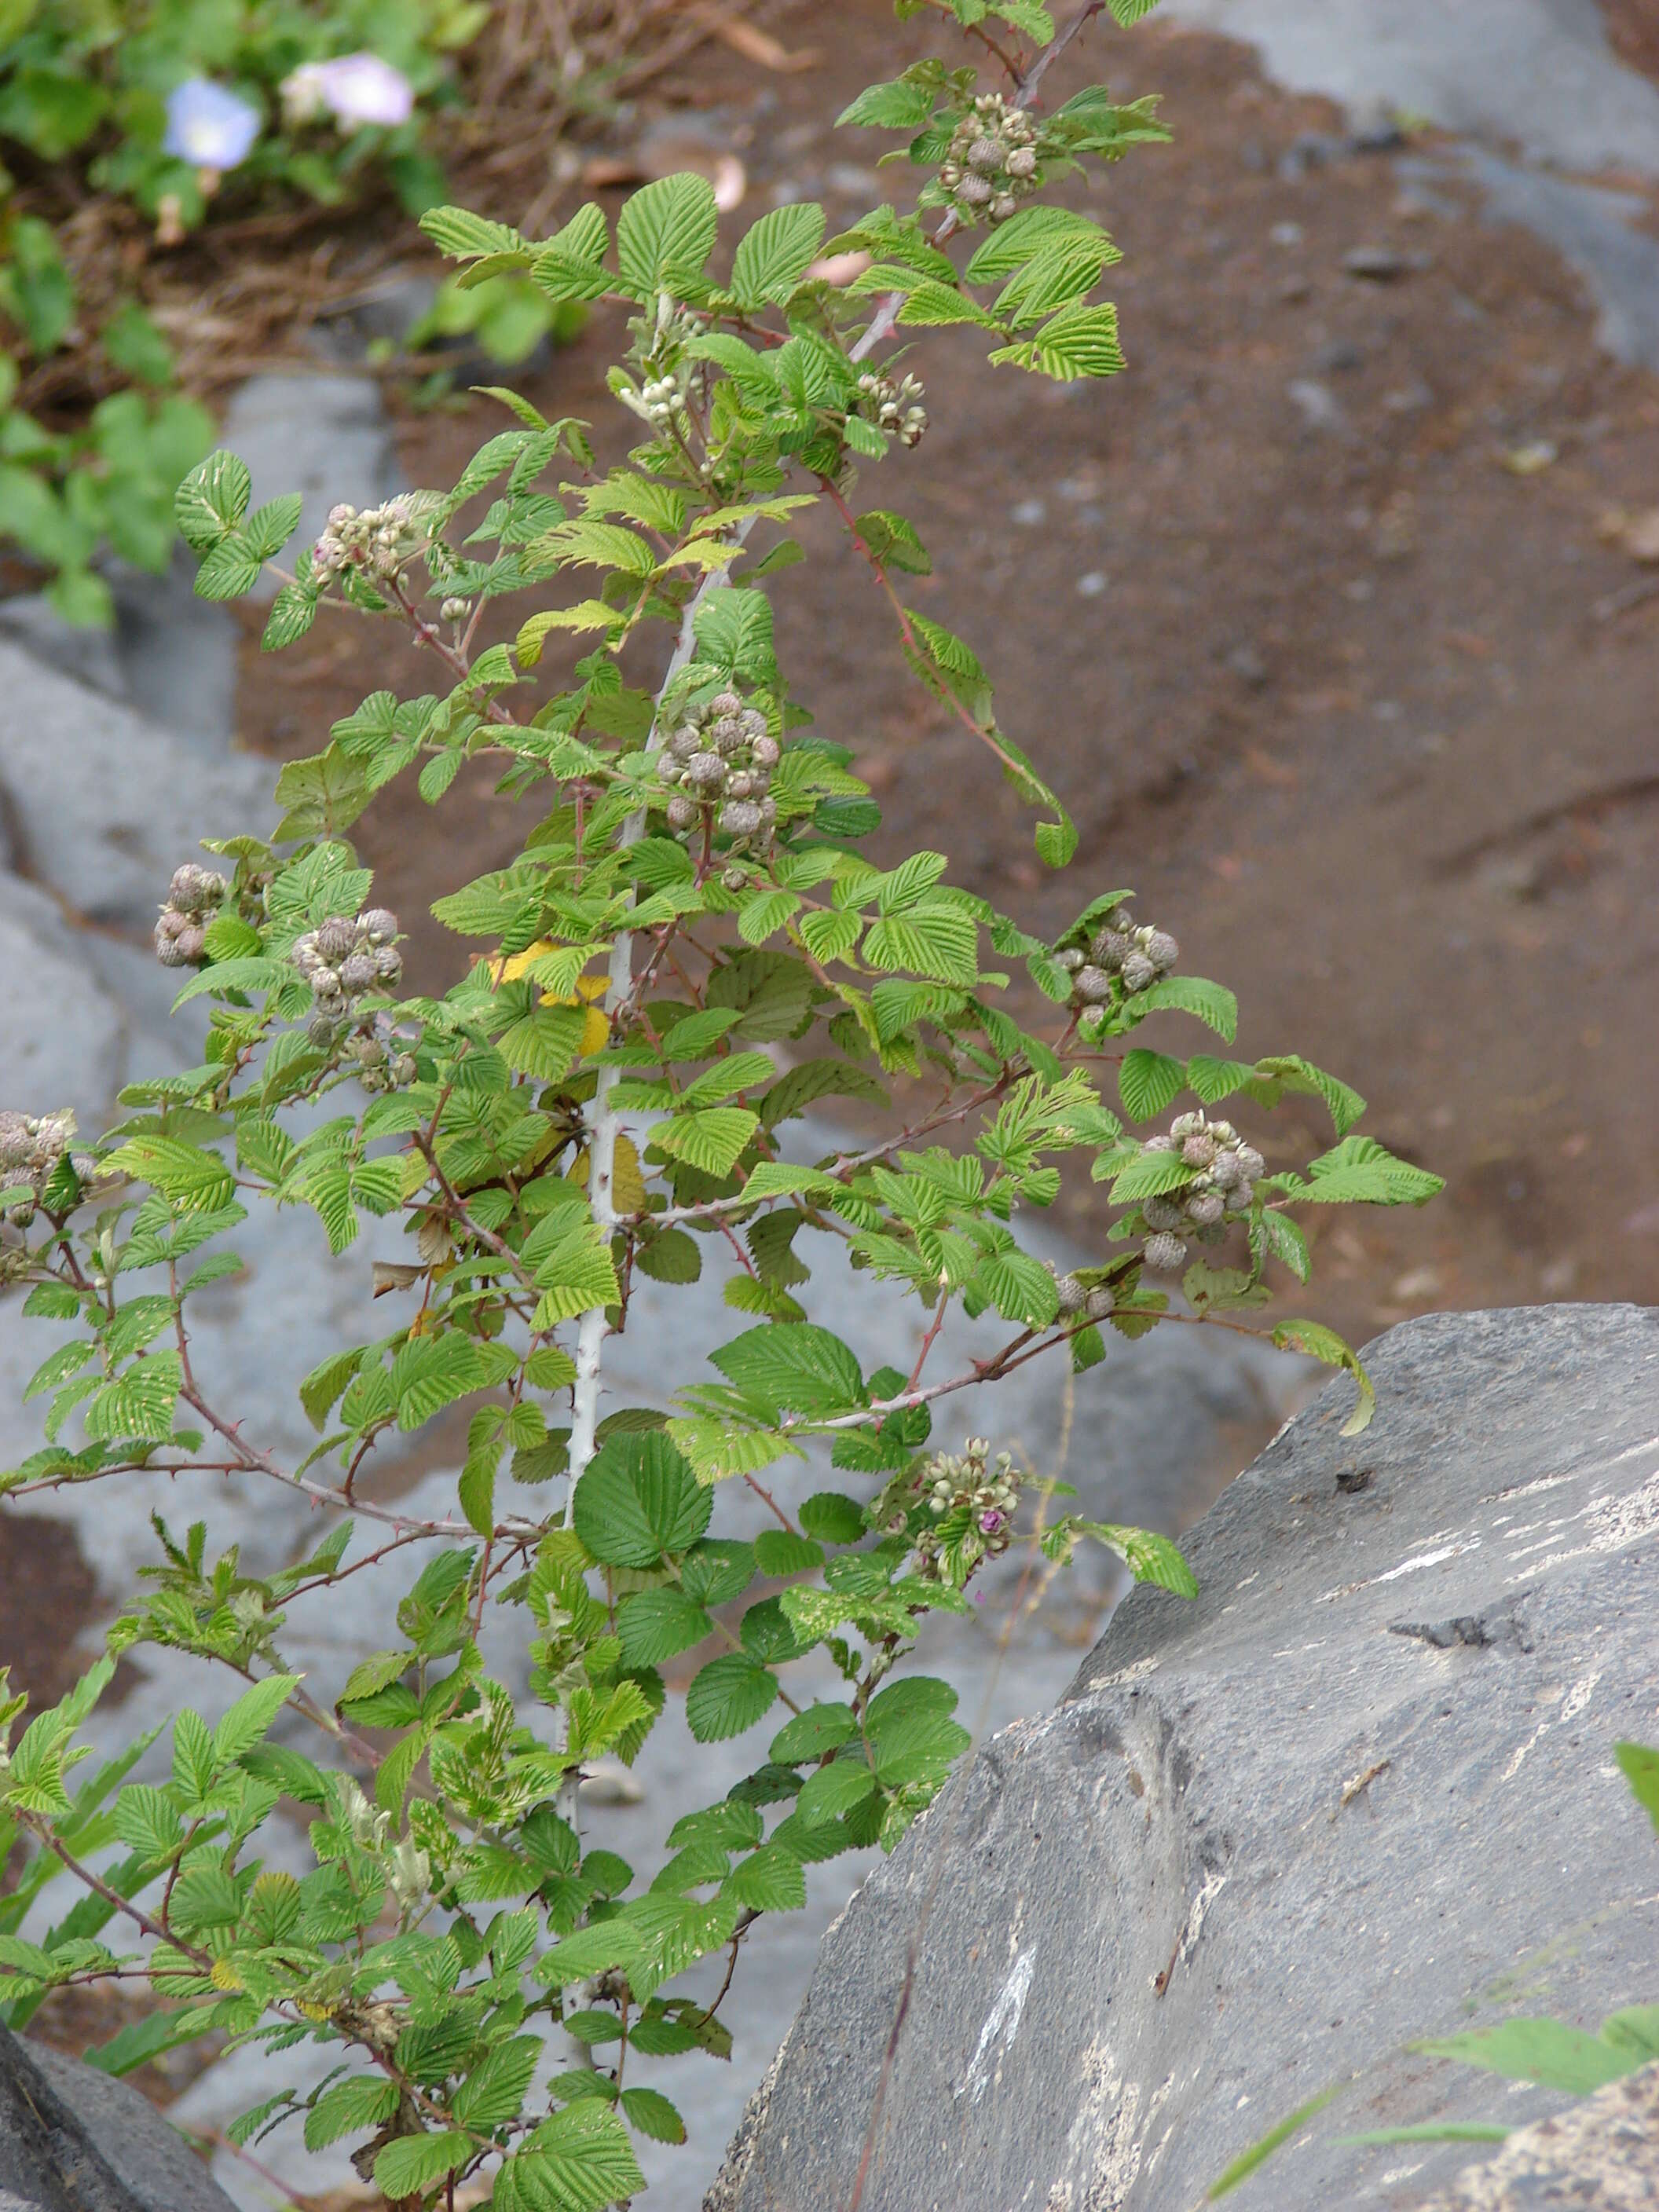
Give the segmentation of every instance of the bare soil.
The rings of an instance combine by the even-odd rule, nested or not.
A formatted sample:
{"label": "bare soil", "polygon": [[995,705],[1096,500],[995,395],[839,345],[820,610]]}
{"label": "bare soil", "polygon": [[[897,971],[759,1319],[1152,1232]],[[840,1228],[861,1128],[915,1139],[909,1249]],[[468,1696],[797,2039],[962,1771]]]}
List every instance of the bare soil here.
{"label": "bare soil", "polygon": [[[919,351],[934,422],[916,460],[866,472],[860,498],[911,514],[936,563],[915,603],[975,641],[997,684],[1001,719],[1051,774],[1082,829],[1079,861],[1058,879],[1035,865],[1028,822],[991,761],[914,690],[866,573],[826,529],[777,588],[786,665],[883,799],[888,853],[927,845],[1032,924],[1057,928],[1097,888],[1133,884],[1144,914],[1177,932],[1187,966],[1238,991],[1244,1053],[1299,1050],[1365,1091],[1377,1134],[1448,1177],[1448,1194],[1426,1213],[1340,1216],[1321,1235],[1310,1310],[1363,1338],[1416,1310],[1574,1297],[1653,1299],[1659,1292],[1659,1167],[1632,1127],[1656,1074],[1652,874],[1659,821],[1654,711],[1659,599],[1630,599],[1645,574],[1607,534],[1607,513],[1659,501],[1659,385],[1598,355],[1589,304],[1553,253],[1521,231],[1490,227],[1460,185],[1403,181],[1390,152],[1345,153],[1334,110],[1273,89],[1232,42],[1145,26],[1082,57],[1123,96],[1158,89],[1176,138],[1112,170],[1102,199],[1127,259],[1115,274],[1129,368],[1109,384],[1057,386],[986,368],[970,344],[931,331]],[[879,192],[872,143],[825,125],[891,47],[886,9],[854,0],[811,70],[772,74],[722,50],[694,61],[676,91],[745,149],[750,220],[786,180],[848,220]],[[477,781],[428,812],[405,782],[378,801],[359,836],[434,981],[457,950],[422,915],[436,890],[510,852],[524,827]],[[241,714],[250,744],[307,751],[368,687],[433,682],[388,628],[340,622],[275,661],[249,653]],[[616,324],[605,313],[528,388],[545,410],[586,415],[618,451],[629,436],[600,381]],[[404,423],[404,457],[415,481],[442,483],[500,418],[483,402]],[[1289,1104],[1267,1128],[1269,1158],[1288,1164],[1326,1140],[1311,1110]],[[1399,265],[1385,280],[1349,274],[1346,256],[1387,247]],[[798,45],[823,17],[801,8],[769,19]],[[1088,1189],[1061,1200],[1080,1237],[1099,1218]]]}

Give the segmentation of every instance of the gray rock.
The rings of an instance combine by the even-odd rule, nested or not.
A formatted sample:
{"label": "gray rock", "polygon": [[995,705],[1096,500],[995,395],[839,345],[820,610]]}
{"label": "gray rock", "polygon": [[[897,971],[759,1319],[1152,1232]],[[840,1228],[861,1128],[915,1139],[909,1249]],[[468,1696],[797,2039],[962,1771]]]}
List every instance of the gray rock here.
{"label": "gray rock", "polygon": [[47,665],[15,641],[0,641],[0,693],[6,700],[6,729],[0,763],[0,803],[14,823],[20,866],[76,915],[134,933],[149,931],[173,868],[198,854],[202,836],[266,827],[273,817],[271,764],[246,755],[205,758],[200,745]]}
{"label": "gray rock", "polygon": [[56,902],[43,892],[12,876],[0,874],[0,1058],[4,1063],[4,1096],[0,1105],[33,1113],[72,1105],[88,1134],[124,1078],[125,1050],[122,1008],[104,989],[82,954],[82,942],[68,927]]}
{"label": "gray rock", "polygon": [[127,704],[180,736],[221,746],[234,724],[237,642],[235,621],[224,605],[195,598],[196,561],[180,548],[167,572],[156,576],[112,561],[103,568],[114,603],[114,623],[103,632],[66,623],[43,595],[20,596],[0,603],[0,635],[15,639],[47,665],[72,672],[76,682]]}
{"label": "gray rock", "polygon": [[1377,283],[1392,282],[1402,276],[1407,270],[1407,258],[1395,249],[1387,245],[1372,243],[1358,246],[1344,253],[1341,264],[1346,273],[1355,277]]}
{"label": "gray rock", "polygon": [[[1659,1316],[1632,1308],[1562,1307],[1425,1318],[1390,1332],[1368,1355],[1381,1398],[1373,1429],[1353,1441],[1338,1433],[1349,1401],[1336,1385],[1290,1425],[1186,1539],[1202,1595],[1189,1606],[1148,1586],[1132,1593],[1056,1712],[1000,1734],[866,1885],[825,1942],[806,2001],[711,2196],[708,2212],[844,2212],[869,2146],[864,2203],[884,2212],[1188,2212],[1230,2160],[1323,2089],[1346,2094],[1237,2193],[1239,2206],[1364,2203],[1411,2174],[1426,2192],[1470,2160],[1468,2145],[1353,2149],[1334,2139],[1367,2127],[1492,2117],[1492,2077],[1406,2057],[1403,2045],[1525,2009],[1589,2024],[1651,1995],[1659,1924],[1647,1822],[1607,1753],[1649,1713],[1659,1644]],[[1526,2123],[1557,2100],[1522,2087],[1504,2095],[1504,2116]]]}
{"label": "gray rock", "polygon": [[[344,501],[361,507],[378,503],[405,488],[379,384],[372,375],[273,372],[254,377],[237,391],[226,413],[218,442],[248,463],[255,505],[297,489],[304,502],[294,545],[309,544],[320,533],[332,505]],[[270,599],[278,586],[268,574],[250,598]]]}
{"label": "gray rock", "polygon": [[235,725],[238,627],[228,606],[196,596],[197,559],[180,546],[167,571],[158,576],[132,570],[111,579],[116,610],[115,647],[126,696],[136,710],[181,739],[191,740],[198,750],[222,750]]}
{"label": "gray rock", "polygon": [[1254,44],[1270,74],[1293,89],[1330,95],[1354,111],[1359,129],[1378,106],[1425,116],[1443,127],[1522,146],[1528,157],[1581,172],[1619,167],[1659,174],[1659,89],[1618,59],[1607,42],[1595,0],[1165,0],[1168,15]]}
{"label": "gray rock", "polygon": [[1436,2196],[1423,2212],[1535,2212],[1571,2206],[1582,2212],[1646,2212],[1659,2201],[1659,2065],[1652,2065],[1614,2082],[1561,2114],[1516,2131],[1492,2160],[1460,2176],[1452,2188]]}
{"label": "gray rock", "polygon": [[0,2027],[0,2212],[19,2203],[29,2212],[234,2212],[234,2207],[181,2138],[136,2089],[44,2045],[22,2043]]}
{"label": "gray rock", "polygon": [[1287,395],[1300,412],[1305,427],[1311,432],[1342,435],[1347,433],[1348,424],[1346,412],[1328,386],[1315,379],[1293,380],[1286,387]]}
{"label": "gray rock", "polygon": [[1598,342],[1612,356],[1628,365],[1659,368],[1659,241],[1637,225],[1648,209],[1644,195],[1590,187],[1518,166],[1477,148],[1464,149],[1464,166],[1483,190],[1489,219],[1522,225],[1552,245],[1588,289],[1598,313]]}

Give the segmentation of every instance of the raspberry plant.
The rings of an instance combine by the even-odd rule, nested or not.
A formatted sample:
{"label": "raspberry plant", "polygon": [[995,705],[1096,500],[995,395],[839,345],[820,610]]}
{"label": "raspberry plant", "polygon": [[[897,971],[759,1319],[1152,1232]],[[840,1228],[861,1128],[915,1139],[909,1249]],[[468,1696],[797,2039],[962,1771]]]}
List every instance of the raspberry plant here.
{"label": "raspberry plant", "polygon": [[[923,389],[900,337],[941,324],[982,330],[994,365],[1052,378],[1105,377],[1121,367],[1114,308],[1093,295],[1117,250],[1097,223],[1042,196],[1058,177],[1163,136],[1152,108],[1091,88],[1050,111],[1038,99],[1051,63],[1103,3],[1056,30],[1036,0],[942,0],[1008,74],[990,93],[972,68],[927,60],[862,95],[842,123],[902,134],[919,204],[877,209],[836,240],[808,203],[766,213],[722,259],[710,187],[689,174],[649,184],[610,226],[591,204],[545,241],[447,208],[426,227],[472,279],[522,275],[556,302],[624,299],[635,313],[611,386],[644,436],[620,465],[602,469],[579,422],[547,422],[523,399],[449,489],[335,512],[276,598],[264,642],[286,647],[335,604],[407,631],[443,680],[420,698],[378,690],[281,779],[275,838],[227,837],[173,879],[155,948],[213,1007],[204,1064],[124,1094],[128,1117],[86,1152],[62,1114],[4,1116],[5,1278],[71,1334],[40,1370],[50,1441],[6,1486],[258,1473],[343,1512],[311,1558],[261,1581],[198,1526],[166,1552],[109,1639],[180,1648],[250,1685],[216,1723],[181,1713],[167,1779],[71,1781],[76,1734],[112,1662],[4,1742],[0,1832],[22,1864],[0,1914],[0,1984],[16,2025],[53,1985],[141,1972],[171,2006],[124,2057],[200,2035],[328,2045],[338,2069],[309,2096],[282,2085],[240,2127],[243,2141],[297,2118],[312,2148],[343,2138],[389,2202],[428,2208],[482,2178],[500,2212],[594,2212],[641,2187],[631,2136],[683,2137],[674,2105],[629,2079],[629,2053],[723,2053],[732,2031],[676,1978],[804,1898],[807,1867],[853,1846],[896,1844],[968,1745],[946,1685],[902,1670],[919,1625],[1012,1544],[1103,1541],[1176,1599],[1195,1587],[1176,1547],[1153,1534],[1034,1511],[1030,1475],[977,1437],[958,1455],[929,1453],[931,1406],[1043,1356],[1083,1371],[1103,1358],[1103,1330],[1228,1327],[1270,1299],[1269,1266],[1306,1278],[1305,1205],[1420,1202],[1437,1183],[1352,1130],[1364,1102],[1302,1058],[1176,1057],[1129,1042],[1149,1013],[1178,1012],[1232,1039],[1232,994],[1179,971],[1177,943],[1116,888],[1092,894],[1056,944],[949,881],[943,854],[867,859],[878,810],[788,686],[766,592],[799,509],[827,504],[872,576],[915,678],[986,745],[1038,820],[1041,860],[1065,866],[1077,839],[1059,799],[1001,727],[972,649],[902,595],[928,556],[902,513],[860,504],[859,478],[923,439]],[[298,1385],[319,1442],[290,1467],[248,1435],[191,1358],[191,1299],[237,1263],[226,1244],[254,1203],[308,1206],[336,1255],[375,1216],[408,1231],[397,1324],[340,1347]],[[464,762],[485,761],[535,823],[516,860],[435,903],[471,963],[443,996],[404,994],[398,929],[349,842],[353,822],[400,775],[436,807]],[[675,1826],[651,1884],[580,1836],[578,1779],[600,1753],[631,1761],[659,1724],[711,1741],[758,1730],[749,1778]],[[680,1375],[674,1415],[606,1401],[606,1351],[648,1279],[690,1286],[710,1246],[737,1255],[716,1379]],[[398,1644],[334,1684],[301,1683],[279,1656],[285,1607],[362,1571],[409,1577]],[[211,598],[245,592],[295,530],[297,496],[248,513],[248,471],[218,453],[183,483],[176,513]],[[871,1372],[810,1313],[813,1255],[836,1257],[916,1297],[925,1320],[913,1365]],[[420,1522],[353,1495],[375,1452],[460,1402],[471,1414],[453,1515]],[[1304,1173],[1277,1172],[1215,1106],[1265,1110],[1289,1091],[1322,1100],[1337,1141]],[[1101,1189],[1098,1258],[1058,1279],[1020,1241],[1076,1163]],[[880,1139],[816,1151],[796,1125],[837,1096],[889,1109]],[[758,1478],[817,1438],[846,1481],[787,1510]],[[262,1868],[259,1832],[283,1796],[310,1809],[313,1872]],[[940,1374],[935,1348],[952,1304],[1006,1324],[994,1354]],[[533,1661],[526,1701],[485,1670],[479,1627],[503,1608]],[[89,1893],[38,1943],[16,1935],[46,1881],[66,1869]],[[1360,1363],[1328,1329],[1287,1320],[1272,1337],[1349,1370],[1370,1404]],[[713,1484],[750,1486],[753,1536],[711,1539]],[[789,1666],[818,1650],[844,1680],[840,1698],[799,1705]],[[660,1667],[722,1636],[671,1716]],[[567,689],[543,688],[543,647],[568,632],[584,647]],[[512,643],[477,641],[506,599],[529,602]]]}

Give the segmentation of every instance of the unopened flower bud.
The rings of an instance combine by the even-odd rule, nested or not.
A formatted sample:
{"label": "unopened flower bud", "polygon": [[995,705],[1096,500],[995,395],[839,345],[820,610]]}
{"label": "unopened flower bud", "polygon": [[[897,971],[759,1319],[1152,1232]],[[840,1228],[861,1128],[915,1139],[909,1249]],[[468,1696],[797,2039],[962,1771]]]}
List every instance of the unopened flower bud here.
{"label": "unopened flower bud", "polygon": [[1121,972],[1123,983],[1127,991],[1133,993],[1147,988],[1157,978],[1158,971],[1152,962],[1141,951],[1136,951],[1129,953],[1125,958]]}
{"label": "unopened flower bud", "polygon": [[1016,149],[1007,155],[1005,166],[1010,176],[1022,180],[1030,179],[1034,175],[1037,167],[1037,155],[1030,147],[1020,147]]}
{"label": "unopened flower bud", "polygon": [[1182,1206],[1165,1196],[1154,1196],[1144,1201],[1141,1208],[1142,1215],[1149,1229],[1157,1231],[1170,1231],[1177,1228],[1184,1218]]}
{"label": "unopened flower bud", "polygon": [[1173,1274],[1181,1271],[1186,1261],[1188,1248],[1181,1237],[1165,1231],[1149,1237],[1144,1249],[1144,1265],[1152,1272],[1163,1274]]}
{"label": "unopened flower bud", "polygon": [[342,916],[332,916],[325,921],[314,933],[313,944],[316,951],[325,964],[336,965],[353,951],[357,941],[358,924]]}
{"label": "unopened flower bud", "polygon": [[981,137],[975,141],[969,149],[967,157],[968,166],[988,175],[994,173],[1003,165],[1003,149],[1000,142],[988,137]]}
{"label": "unopened flower bud", "polygon": [[1244,1177],[1252,1182],[1260,1178],[1265,1171],[1266,1163],[1262,1155],[1252,1146],[1240,1146],[1237,1155],[1239,1165]]}
{"label": "unopened flower bud", "polygon": [[1206,1132],[1196,1132],[1186,1137],[1182,1146],[1182,1158],[1186,1164],[1202,1170],[1209,1168],[1216,1158],[1218,1148],[1214,1139]]}
{"label": "unopened flower bud", "polygon": [[696,801],[684,793],[676,793],[667,802],[665,811],[669,826],[678,832],[690,830],[699,819],[700,810]]}
{"label": "unopened flower bud", "polygon": [[355,995],[372,988],[377,980],[377,969],[374,957],[369,952],[352,952],[342,963],[338,972],[341,985],[347,993]]}
{"label": "unopened flower bud", "polygon": [[971,207],[984,207],[994,198],[994,188],[987,179],[976,174],[969,174],[963,177],[957,188],[957,198]]}
{"label": "unopened flower bud", "polygon": [[1160,971],[1168,971],[1179,957],[1179,945],[1169,932],[1154,929],[1148,934],[1143,947],[1146,955]]}
{"label": "unopened flower bud", "polygon": [[1202,1226],[1212,1225],[1224,1218],[1226,1201],[1218,1191],[1199,1190],[1188,1196],[1185,1210],[1191,1220]]}
{"label": "unopened flower bud", "polygon": [[719,817],[719,827],[727,835],[738,838],[752,836],[762,827],[762,811],[760,805],[750,799],[729,800],[721,809]]}
{"label": "unopened flower bud", "polygon": [[1063,1315],[1074,1315],[1082,1311],[1086,1303],[1087,1292],[1084,1285],[1074,1274],[1067,1273],[1058,1276],[1056,1281],[1059,1310]]}
{"label": "unopened flower bud", "polygon": [[1073,994],[1085,1004],[1100,1004],[1111,996],[1112,979],[1104,969],[1091,965],[1084,965],[1073,975]]}
{"label": "unopened flower bud", "polygon": [[720,788],[724,783],[726,771],[724,763],[720,754],[714,751],[704,751],[693,756],[687,764],[686,775],[688,781],[698,788],[709,791]]}

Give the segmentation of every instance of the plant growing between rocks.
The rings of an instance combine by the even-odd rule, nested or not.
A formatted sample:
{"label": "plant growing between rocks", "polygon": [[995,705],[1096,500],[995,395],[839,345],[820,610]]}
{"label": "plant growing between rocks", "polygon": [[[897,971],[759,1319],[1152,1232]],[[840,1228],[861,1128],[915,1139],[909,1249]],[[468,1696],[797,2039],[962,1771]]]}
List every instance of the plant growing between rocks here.
{"label": "plant growing between rocks", "polygon": [[[482,2176],[501,2212],[594,2212],[641,2188],[632,2135],[684,2138],[674,2105],[629,2077],[630,2055],[729,2051],[726,2009],[676,1991],[678,1977],[804,1898],[807,1868],[854,1846],[897,1844],[968,1745],[948,1686],[902,1668],[920,1624],[1017,1542],[1060,1561],[1086,1538],[1176,1595],[1195,1588],[1176,1547],[1152,1533],[1029,1510],[1039,1484],[988,1441],[931,1451],[933,1404],[1046,1356],[1080,1371],[1158,1326],[1249,1328],[1273,1263],[1305,1280],[1304,1204],[1422,1202],[1438,1182],[1352,1131],[1364,1102],[1301,1057],[1177,1059],[1129,1041],[1149,1013],[1179,1011],[1233,1038],[1231,993],[1179,972],[1176,940],[1119,888],[1093,892],[1056,944],[949,882],[944,854],[866,859],[878,810],[787,685],[764,584],[799,550],[784,532],[805,507],[834,510],[919,683],[985,744],[1038,821],[1040,858],[1063,867],[1077,841],[1061,803],[996,719],[978,659],[902,593],[928,556],[901,513],[860,503],[860,474],[925,440],[926,397],[901,337],[937,325],[983,330],[993,363],[1066,380],[1121,368],[1115,310],[1093,295],[1117,249],[1092,220],[1040,198],[1057,179],[1163,135],[1148,101],[1116,106],[1101,87],[1042,108],[1048,69],[1103,4],[1059,29],[1036,0],[941,0],[1006,80],[928,60],[861,95],[842,121],[898,134],[921,191],[832,238],[811,204],[764,215],[715,275],[716,208],[701,179],[670,177],[540,241],[451,208],[426,226],[472,278],[525,275],[556,301],[627,301],[631,343],[611,383],[645,441],[602,471],[580,422],[548,422],[522,400],[451,489],[333,514],[274,602],[265,643],[292,644],[330,601],[408,631],[442,676],[428,696],[377,692],[281,778],[276,836],[222,838],[173,878],[155,948],[214,1008],[202,1066],[123,1093],[129,1116],[88,1152],[48,1100],[4,1121],[5,1279],[67,1334],[29,1386],[50,1397],[46,1448],[3,1480],[19,1496],[70,1482],[246,1472],[347,1511],[308,1559],[262,1579],[203,1521],[163,1549],[81,1687],[27,1725],[7,1706],[0,1830],[21,1866],[0,1914],[0,1984],[15,2027],[58,1984],[142,1973],[169,2005],[109,2057],[117,2066],[210,2032],[264,2044],[275,2087],[240,2139],[298,2120],[312,2149],[343,2139],[389,2201],[428,2207]],[[376,1282],[409,1302],[394,1327],[340,1347],[298,1386],[319,1443],[292,1467],[250,1437],[191,1358],[191,1299],[240,1265],[227,1244],[253,1201],[310,1207],[337,1255],[375,1217],[402,1223],[409,1258]],[[436,806],[465,761],[486,759],[538,817],[518,859],[434,906],[474,958],[443,997],[404,994],[398,928],[348,842],[355,819],[400,774]],[[701,1742],[764,1728],[748,1779],[675,1826],[652,1881],[580,1835],[579,1777],[602,1753],[632,1761],[666,1709],[662,1665],[716,1637],[726,1646],[691,1678],[684,1721]],[[82,1781],[75,1737],[122,1651],[152,1640],[248,1684],[217,1723],[179,1714],[167,1780],[127,1780],[144,1746]],[[692,1285],[709,1245],[736,1258],[717,1380],[678,1376],[678,1413],[605,1404],[607,1341],[634,1318],[642,1281]],[[209,597],[246,592],[294,531],[297,497],[250,512],[246,468],[216,453],[183,483],[176,511]],[[363,1572],[409,1576],[397,1644],[332,1684],[301,1682],[282,1661],[285,1609]],[[809,1313],[822,1240],[923,1312],[913,1364],[871,1372]],[[421,1521],[355,1495],[377,1450],[464,1402],[471,1416],[453,1515]],[[1096,1262],[1057,1278],[1021,1244],[1022,1216],[1054,1202],[1065,1164],[1086,1165],[1110,1213]],[[1289,1091],[1322,1100],[1337,1141],[1302,1173],[1279,1172],[1218,1109],[1266,1110]],[[837,1096],[886,1106],[905,1087],[883,1138],[805,1156],[795,1124]],[[313,1868],[301,1877],[261,1864],[258,1838],[282,1798],[308,1808]],[[818,1440],[844,1480],[788,1510],[762,1477]],[[953,1305],[1006,1324],[993,1355],[937,1372],[940,1331]],[[495,1607],[532,1658],[525,1699],[485,1669],[480,1630]],[[1364,1425],[1370,1385],[1331,1331],[1289,1319],[1271,1335],[1352,1373]],[[309,2039],[340,2062],[316,2092],[282,2087],[281,2051]],[[16,1933],[64,1869],[87,1893],[37,1943]],[[588,641],[568,690],[538,689],[544,641],[564,630]],[[714,1484],[747,1486],[755,1533],[711,1538]],[[530,603],[513,644],[477,645],[484,615],[508,596]],[[803,1705],[787,1669],[815,1652],[842,1692]],[[823,272],[828,254],[868,258],[842,289]]]}

